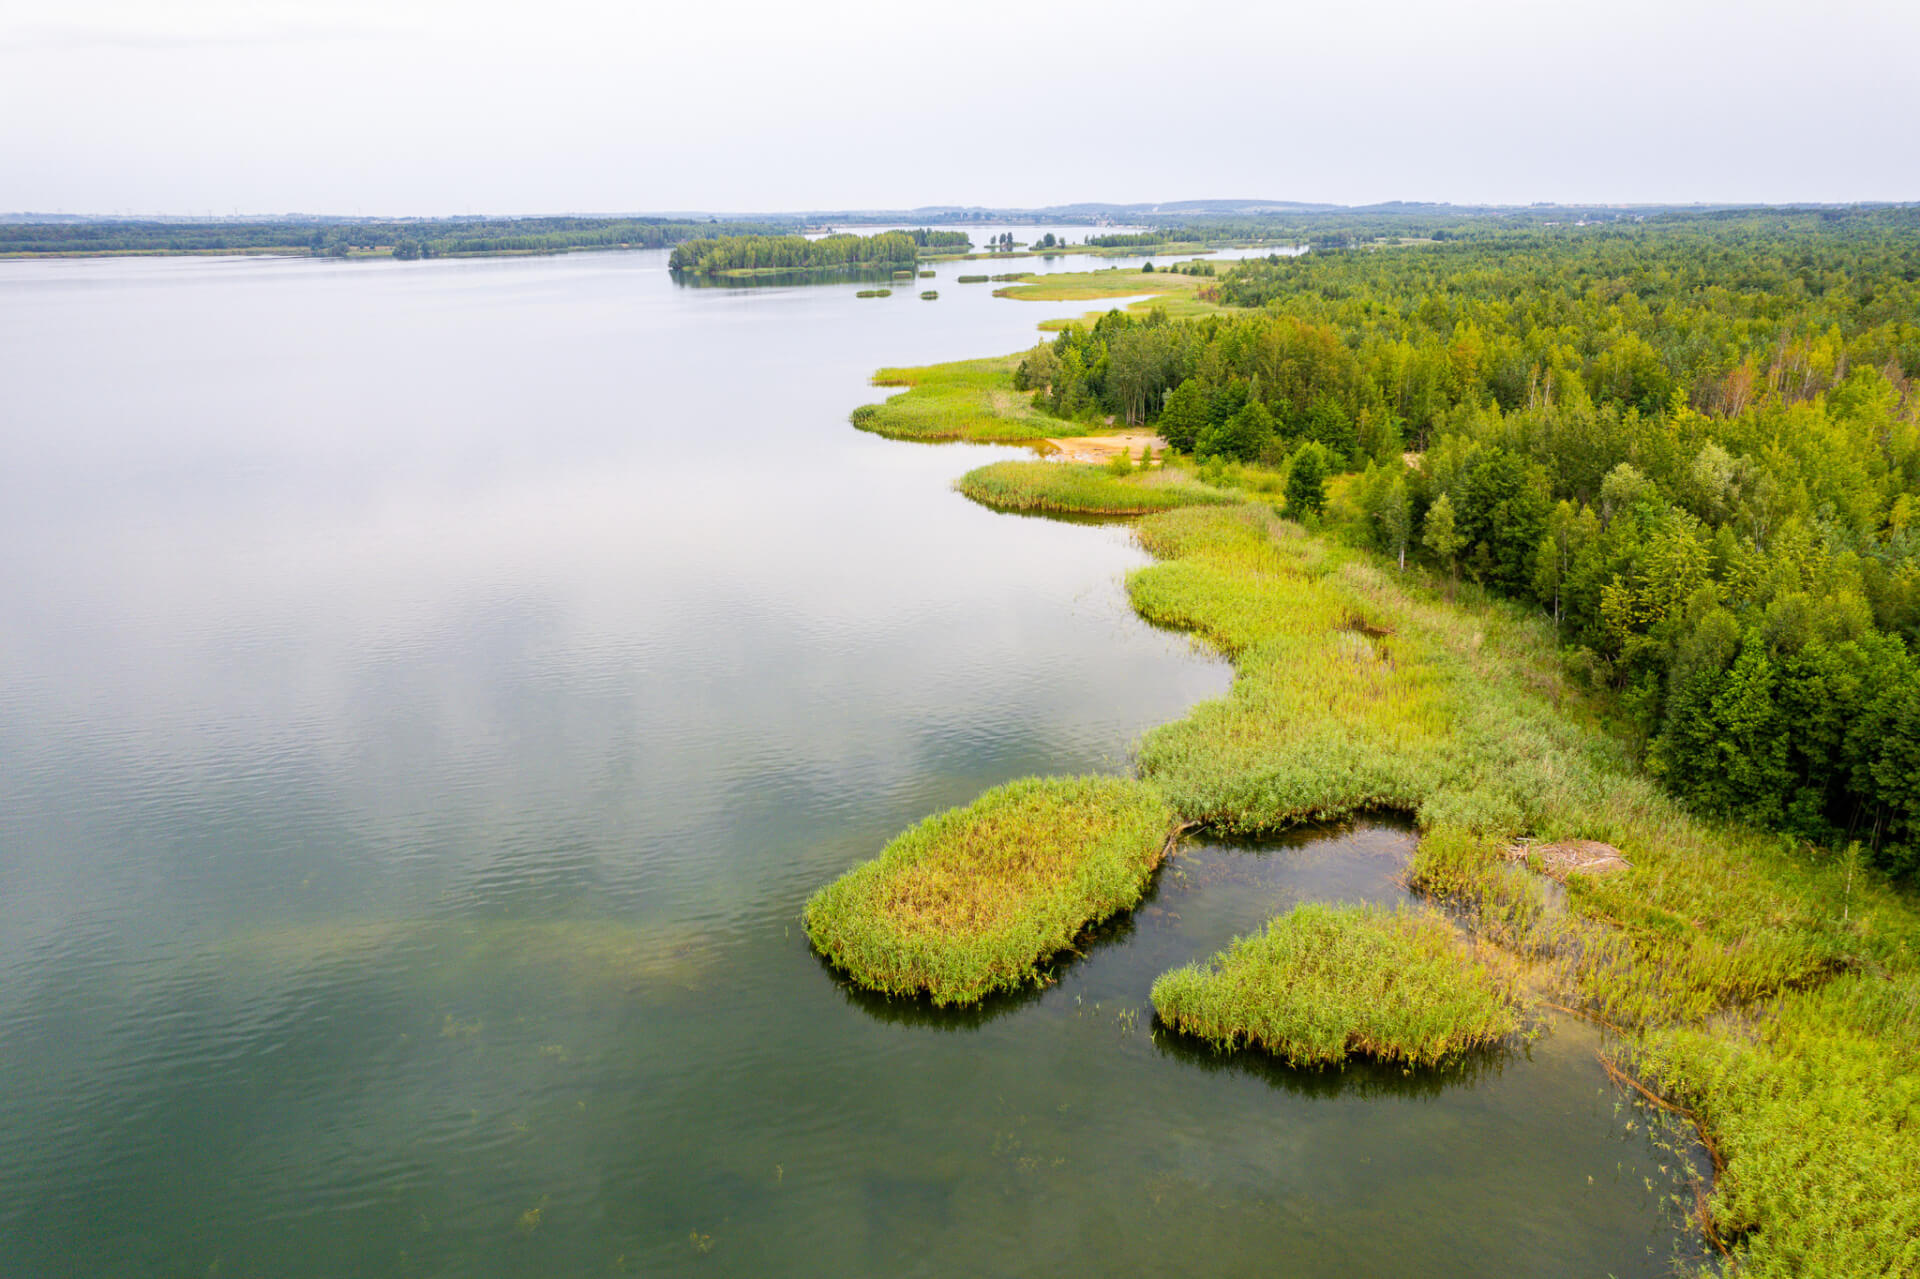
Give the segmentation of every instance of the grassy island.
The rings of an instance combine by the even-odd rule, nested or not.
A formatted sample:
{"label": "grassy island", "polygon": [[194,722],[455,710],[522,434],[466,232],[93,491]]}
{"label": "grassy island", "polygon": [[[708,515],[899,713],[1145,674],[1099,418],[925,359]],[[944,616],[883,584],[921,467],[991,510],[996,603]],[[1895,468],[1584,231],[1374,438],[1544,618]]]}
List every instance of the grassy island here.
{"label": "grassy island", "polygon": [[967,1003],[1041,980],[1043,964],[1072,945],[1083,929],[1137,904],[1161,859],[1174,825],[1170,811],[1152,788],[1124,778],[1019,780],[987,792],[972,804],[931,817],[893,840],[879,855],[814,895],[804,910],[805,931],[820,953],[864,987],[890,995],[926,994],[937,1004]]}
{"label": "grassy island", "polygon": [[1481,960],[1467,956],[1452,924],[1432,912],[1304,904],[1270,923],[1265,932],[1236,940],[1210,963],[1173,969],[1154,982],[1151,999],[1159,1019],[1175,1029],[1204,1039],[1223,1049],[1256,1048],[1299,1066],[1332,1066],[1355,1054],[1415,1066],[1437,1066],[1464,1052],[1496,1043],[1519,1028],[1511,981]]}
{"label": "grassy island", "polygon": [[1234,496],[1193,482],[1181,471],[1138,470],[1117,476],[1108,466],[1044,461],[1003,461],[973,470],[956,482],[957,489],[970,499],[995,509],[1103,516],[1135,516],[1191,505],[1230,505],[1238,501]]}

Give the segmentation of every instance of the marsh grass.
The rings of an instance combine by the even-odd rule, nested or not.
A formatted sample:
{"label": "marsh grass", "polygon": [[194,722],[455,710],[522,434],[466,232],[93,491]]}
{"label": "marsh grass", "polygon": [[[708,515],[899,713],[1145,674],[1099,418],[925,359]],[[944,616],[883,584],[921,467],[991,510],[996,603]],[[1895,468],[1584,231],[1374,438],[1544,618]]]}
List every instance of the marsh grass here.
{"label": "marsh grass", "polygon": [[919,297],[922,300],[937,300],[939,296],[938,290],[927,290],[920,292]]}
{"label": "marsh grass", "polygon": [[1119,475],[1104,465],[1015,460],[993,463],[964,474],[954,486],[968,498],[995,509],[1089,515],[1134,516],[1198,504],[1232,504],[1236,498],[1187,480],[1177,472],[1135,471]]}
{"label": "marsh grass", "polygon": [[984,274],[962,274],[957,277],[957,282],[963,284],[983,283],[989,281],[990,277]]}
{"label": "marsh grass", "polygon": [[[1142,520],[1139,538],[1161,561],[1130,576],[1133,604],[1150,621],[1187,630],[1234,659],[1237,677],[1229,695],[1147,735],[1138,754],[1142,776],[1160,786],[1181,816],[1222,830],[1253,832],[1385,806],[1415,813],[1423,834],[1408,874],[1412,888],[1453,904],[1477,936],[1530,960],[1553,992],[1625,1035],[1629,1058],[1653,1086],[1698,1116],[1724,1161],[1705,1207],[1721,1234],[1735,1232],[1733,1263],[1743,1275],[1915,1273],[1920,1251],[1920,1160],[1910,1155],[1920,1124],[1920,913],[1911,897],[1876,879],[1848,883],[1842,857],[1692,817],[1651,783],[1607,725],[1606,706],[1570,685],[1546,624],[1515,606],[1464,591],[1451,603],[1417,576],[1311,536],[1260,507],[1179,509]],[[1503,851],[1517,838],[1601,840],[1623,850],[1631,868],[1601,877],[1569,875],[1562,899]]]}
{"label": "marsh grass", "polygon": [[[1652,1087],[1700,1119],[1719,1173],[1701,1208],[1731,1252],[1726,1271],[1752,1276],[1920,1274],[1920,902],[1834,853],[1691,816],[1651,782],[1609,717],[1609,704],[1572,683],[1544,618],[1468,587],[1438,584],[1280,521],[1267,503],[1185,506],[1142,518],[1138,539],[1159,561],[1128,576],[1128,592],[1139,614],[1222,651],[1237,668],[1229,693],[1146,735],[1137,752],[1139,772],[1183,820],[1246,835],[1381,808],[1414,814],[1423,835],[1409,870],[1410,887],[1446,904],[1477,940],[1524,958],[1547,991],[1620,1033],[1623,1055]],[[928,396],[965,429],[913,438],[1018,439],[1071,433],[1050,419],[1042,430],[1023,396],[998,427],[970,415],[994,412],[1012,360],[893,372]],[[1570,874],[1563,888],[1504,856],[1521,839],[1602,841],[1622,850],[1630,868],[1601,877]],[[1334,1008],[1382,973],[1358,960],[1299,991],[1300,999]],[[1186,977],[1162,990],[1175,1017]],[[1251,1033],[1223,1019],[1214,1033]]]}
{"label": "marsh grass", "polygon": [[858,290],[855,294],[856,298],[882,298],[891,296],[892,290],[888,288]]}
{"label": "marsh grass", "polygon": [[1020,356],[1003,357],[916,367],[879,369],[872,380],[876,386],[908,388],[905,394],[854,410],[850,420],[857,428],[897,439],[932,442],[957,440],[987,443],[1015,443],[1088,433],[1090,426],[1048,416],[1032,406],[1032,394],[1013,390],[1012,371]]}
{"label": "marsh grass", "polygon": [[1163,1023],[1226,1050],[1257,1048],[1297,1067],[1337,1066],[1353,1055],[1418,1067],[1438,1066],[1505,1039],[1520,1028],[1512,963],[1470,953],[1449,921],[1430,910],[1303,904],[1271,922],[1264,932],[1240,938],[1208,963],[1172,969],[1154,982],[1150,1000]]}
{"label": "marsh grass", "polygon": [[991,994],[1043,981],[1043,965],[1093,925],[1139,903],[1175,827],[1172,815],[1153,788],[1122,778],[1023,779],[988,791],[972,804],[931,817],[891,841],[876,859],[856,868],[814,895],[805,906],[804,926],[816,950],[862,986],[889,995],[926,994],[938,1005],[971,1003]]}

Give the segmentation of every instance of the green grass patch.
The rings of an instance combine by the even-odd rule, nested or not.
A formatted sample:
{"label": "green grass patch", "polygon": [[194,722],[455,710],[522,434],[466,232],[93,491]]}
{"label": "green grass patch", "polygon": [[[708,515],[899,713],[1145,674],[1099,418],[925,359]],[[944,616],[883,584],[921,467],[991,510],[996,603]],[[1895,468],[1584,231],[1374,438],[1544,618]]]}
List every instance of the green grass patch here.
{"label": "green grass patch", "polygon": [[957,277],[957,282],[963,284],[983,283],[989,281],[990,277],[983,274],[962,274]]}
{"label": "green grass patch", "polygon": [[1015,443],[1088,433],[1089,426],[1048,416],[1032,406],[1032,394],[1013,390],[1012,373],[1021,356],[1011,356],[917,367],[882,369],[874,375],[874,385],[909,388],[904,394],[854,410],[850,420],[857,428],[897,439],[933,442],[956,440],[987,443]]}
{"label": "green grass patch", "polygon": [[920,292],[919,296],[921,300],[936,300],[939,296],[938,292],[934,290],[927,290]]}
{"label": "green grass patch", "polygon": [[1085,928],[1137,905],[1162,857],[1174,824],[1172,814],[1153,788],[1122,778],[1024,779],[988,791],[970,805],[933,816],[894,839],[879,855],[815,894],[804,908],[805,929],[818,951],[865,988],[892,995],[927,994],[937,1004],[965,1003],[1043,980],[1043,964],[1071,946]]}
{"label": "green grass patch", "polygon": [[1237,498],[1189,481],[1177,470],[1137,470],[1120,477],[1103,465],[1013,460],[993,463],[964,474],[955,485],[968,499],[1001,510],[1113,516],[1136,516],[1197,504],[1232,504]]}
{"label": "green grass patch", "polygon": [[1270,923],[1265,932],[1237,939],[1210,963],[1173,969],[1154,981],[1150,999],[1162,1022],[1228,1050],[1253,1047],[1298,1066],[1335,1066],[1353,1055],[1423,1067],[1439,1065],[1468,1051],[1497,1043],[1519,1029],[1513,978],[1472,954],[1451,924],[1434,912],[1304,904]]}
{"label": "green grass patch", "polygon": [[[1169,271],[1105,270],[1023,276],[1021,282],[995,291],[996,296],[1032,301],[1080,301],[1130,297],[1141,299],[1130,305],[1129,310],[1164,309],[1171,318],[1184,318],[1218,312],[1222,308],[1201,296],[1211,282],[1202,278]],[[1061,327],[1074,321],[1056,321],[1042,327]]]}
{"label": "green grass patch", "polygon": [[855,294],[856,298],[883,298],[891,296],[892,290],[887,288],[858,290]]}

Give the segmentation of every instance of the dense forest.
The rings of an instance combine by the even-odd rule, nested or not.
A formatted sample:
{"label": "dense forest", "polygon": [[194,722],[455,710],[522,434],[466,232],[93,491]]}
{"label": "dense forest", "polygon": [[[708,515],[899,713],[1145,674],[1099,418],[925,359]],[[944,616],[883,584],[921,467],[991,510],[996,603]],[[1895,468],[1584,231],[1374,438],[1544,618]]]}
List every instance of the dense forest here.
{"label": "dense forest", "polygon": [[162,254],[260,252],[337,256],[384,251],[405,258],[562,252],[571,249],[661,248],[688,240],[735,234],[779,234],[797,223],[689,221],[658,218],[555,218],[467,219],[216,221],[116,221],[0,222],[0,255]]}
{"label": "dense forest", "polygon": [[812,240],[799,236],[730,235],[716,239],[683,243],[675,248],[668,262],[672,271],[709,275],[742,270],[818,270],[862,266],[911,267],[917,261],[921,247],[915,234],[960,234],[889,231],[863,237],[849,234],[835,234]]}
{"label": "dense forest", "polygon": [[1156,423],[1177,449],[1279,467],[1304,454],[1352,475],[1329,514],[1349,535],[1543,609],[1556,621],[1573,665],[1620,694],[1655,772],[1698,809],[1831,844],[1857,839],[1885,869],[1912,874],[1920,859],[1920,396],[1920,211],[1727,214],[1583,228],[1490,229],[1437,242],[1253,261],[1222,276],[1213,294],[1235,309],[1187,323],[1113,313],[1033,351],[1017,375],[1047,411]]}

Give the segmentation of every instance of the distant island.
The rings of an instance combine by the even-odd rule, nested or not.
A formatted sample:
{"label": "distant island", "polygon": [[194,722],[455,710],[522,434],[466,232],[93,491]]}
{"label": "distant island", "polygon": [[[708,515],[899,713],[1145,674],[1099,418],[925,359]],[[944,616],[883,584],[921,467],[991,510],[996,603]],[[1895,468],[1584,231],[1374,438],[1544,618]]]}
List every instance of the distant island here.
{"label": "distant island", "polygon": [[923,230],[887,231],[867,236],[834,233],[813,240],[796,234],[770,236],[747,234],[686,241],[675,247],[668,264],[673,272],[712,276],[766,272],[831,272],[857,268],[911,269],[924,253],[966,253],[972,244],[965,232]]}

